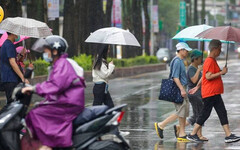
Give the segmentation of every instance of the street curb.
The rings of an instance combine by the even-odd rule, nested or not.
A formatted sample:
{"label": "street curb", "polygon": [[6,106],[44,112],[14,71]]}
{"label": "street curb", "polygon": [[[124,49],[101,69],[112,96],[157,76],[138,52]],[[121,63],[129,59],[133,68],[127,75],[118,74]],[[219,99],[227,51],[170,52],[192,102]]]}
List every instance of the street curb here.
{"label": "street curb", "polygon": [[[150,72],[154,72],[164,70],[166,70],[166,64],[161,63],[161,64],[144,65],[131,67],[117,68],[116,68],[114,73],[111,75],[110,79],[118,78],[123,77],[127,77],[136,75]],[[33,85],[37,84],[35,83],[40,83],[47,80],[47,76],[46,75],[44,76],[38,76],[32,79],[30,79],[30,83]],[[91,82],[92,80],[92,71],[86,71],[85,70],[84,75],[86,82]]]}

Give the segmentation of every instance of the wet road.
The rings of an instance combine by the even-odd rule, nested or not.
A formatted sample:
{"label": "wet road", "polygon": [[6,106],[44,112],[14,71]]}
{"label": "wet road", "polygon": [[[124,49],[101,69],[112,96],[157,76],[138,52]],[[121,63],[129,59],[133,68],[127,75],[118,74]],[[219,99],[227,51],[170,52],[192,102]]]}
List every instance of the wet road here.
{"label": "wet road", "polygon": [[[153,124],[157,121],[161,121],[176,111],[173,104],[158,100],[158,96],[160,84],[162,78],[167,78],[169,71],[163,71],[159,72],[155,72],[129,78],[110,80],[110,92],[114,100],[115,105],[126,103],[128,104],[125,115],[121,124],[121,130],[130,132],[130,135],[126,136],[133,150],[159,150],[190,149],[194,150],[211,149],[217,150],[224,149],[240,149],[240,142],[229,144],[225,144],[224,141],[225,135],[215,111],[214,109],[209,119],[207,120],[203,129],[203,135],[210,139],[208,142],[202,144],[192,143],[182,143],[176,142],[173,129],[173,125],[179,123],[176,121],[170,124],[164,129],[164,139],[160,140],[155,131]],[[233,60],[228,63],[229,70],[228,74],[223,77],[225,92],[222,96],[227,110],[230,124],[230,128],[233,133],[240,135],[240,101],[239,97],[240,89],[240,60]],[[87,99],[92,99],[91,89],[92,91],[92,84],[88,84],[87,92],[86,95]],[[185,128],[188,134],[194,127],[190,126]],[[224,61],[220,62],[220,67],[224,67]],[[91,104],[91,101],[87,102]]]}
{"label": "wet road", "polygon": [[[224,133],[214,109],[210,117],[203,128],[203,135],[210,139],[208,142],[202,144],[192,143],[182,143],[176,142],[173,129],[173,125],[179,123],[176,121],[170,124],[164,129],[164,139],[160,140],[155,131],[154,126],[154,122],[163,120],[175,111],[173,104],[158,100],[160,84],[162,78],[167,78],[169,71],[163,71],[145,74],[128,78],[122,78],[114,79],[110,81],[109,89],[116,106],[124,103],[129,104],[125,110],[125,114],[120,127],[121,131],[128,131],[131,133],[126,138],[134,150],[173,150],[177,149],[182,150],[188,149],[193,150],[212,149],[216,150],[227,149],[240,149],[240,142],[229,144],[224,144]],[[227,75],[223,76],[223,79],[225,87],[225,92],[222,96],[228,113],[231,131],[240,136],[240,99],[238,94],[240,93],[240,60],[231,60],[228,65],[229,71]],[[92,92],[93,83],[87,83],[86,94],[86,105],[91,105],[93,97]],[[188,134],[194,127],[190,126],[185,128]],[[219,67],[223,67],[224,63],[222,60]],[[34,100],[40,100],[40,98],[35,96]]]}

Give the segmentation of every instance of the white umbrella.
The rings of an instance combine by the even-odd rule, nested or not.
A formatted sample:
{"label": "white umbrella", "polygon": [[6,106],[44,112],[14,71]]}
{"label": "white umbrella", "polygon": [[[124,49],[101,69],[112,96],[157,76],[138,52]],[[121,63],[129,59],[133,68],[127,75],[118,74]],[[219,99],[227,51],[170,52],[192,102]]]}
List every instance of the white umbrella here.
{"label": "white umbrella", "polygon": [[182,30],[173,37],[172,39],[186,41],[207,41],[209,40],[210,42],[210,39],[204,39],[196,37],[196,35],[197,35],[202,32],[208,29],[212,28],[214,27],[207,25],[203,24],[201,25],[197,25],[188,27]]}
{"label": "white umbrella", "polygon": [[85,42],[92,43],[112,44],[121,45],[138,46],[140,47],[140,45],[138,41],[137,40],[134,35],[127,30],[122,29],[114,27],[106,27],[108,28],[104,28],[94,31],[96,32],[91,33],[89,37],[85,40]]}
{"label": "white umbrella", "polygon": [[9,17],[5,19],[0,23],[0,29],[17,35],[21,35],[31,37],[37,38],[46,37],[50,35],[52,35],[51,29],[48,27],[46,23],[32,19],[27,18],[17,17],[11,18]]}

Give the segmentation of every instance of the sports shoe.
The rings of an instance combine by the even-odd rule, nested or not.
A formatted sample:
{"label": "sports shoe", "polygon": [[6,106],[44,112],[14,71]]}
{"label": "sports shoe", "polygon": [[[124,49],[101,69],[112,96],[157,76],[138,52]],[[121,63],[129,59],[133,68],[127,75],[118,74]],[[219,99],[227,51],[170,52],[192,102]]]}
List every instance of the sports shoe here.
{"label": "sports shoe", "polygon": [[227,143],[236,142],[240,140],[240,137],[237,136],[233,134],[229,135],[231,136],[225,137],[225,143]]}
{"label": "sports shoe", "polygon": [[197,142],[202,142],[202,140],[200,140],[198,136],[197,135],[197,134],[194,135],[188,134],[186,138],[190,141]]}
{"label": "sports shoe", "polygon": [[158,137],[162,139],[163,137],[163,129],[162,129],[159,127],[157,122],[154,123],[154,124],[156,132],[157,132],[157,135],[160,136]]}

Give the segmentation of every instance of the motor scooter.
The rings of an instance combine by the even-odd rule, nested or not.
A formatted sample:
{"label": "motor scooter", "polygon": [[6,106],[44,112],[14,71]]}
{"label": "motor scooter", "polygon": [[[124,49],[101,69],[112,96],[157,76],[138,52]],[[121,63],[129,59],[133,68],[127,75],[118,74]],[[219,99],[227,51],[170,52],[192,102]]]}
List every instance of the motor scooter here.
{"label": "motor scooter", "polygon": [[[119,131],[119,126],[124,114],[122,110],[127,104],[123,104],[110,109],[105,105],[88,107],[84,109],[82,113],[73,121],[73,133],[72,138],[73,144],[71,147],[59,148],[53,148],[53,150],[116,150],[127,150],[131,148]],[[20,133],[24,126],[24,118],[30,105],[32,98],[33,93],[27,94],[20,93],[22,88],[29,85],[21,83],[14,89],[13,95],[15,102],[5,106],[0,110],[0,150],[21,150],[21,144],[20,146],[21,137]],[[102,137],[110,134],[114,135],[119,139],[115,141],[114,138],[106,140],[102,140]],[[25,78],[29,77],[25,73]]]}

